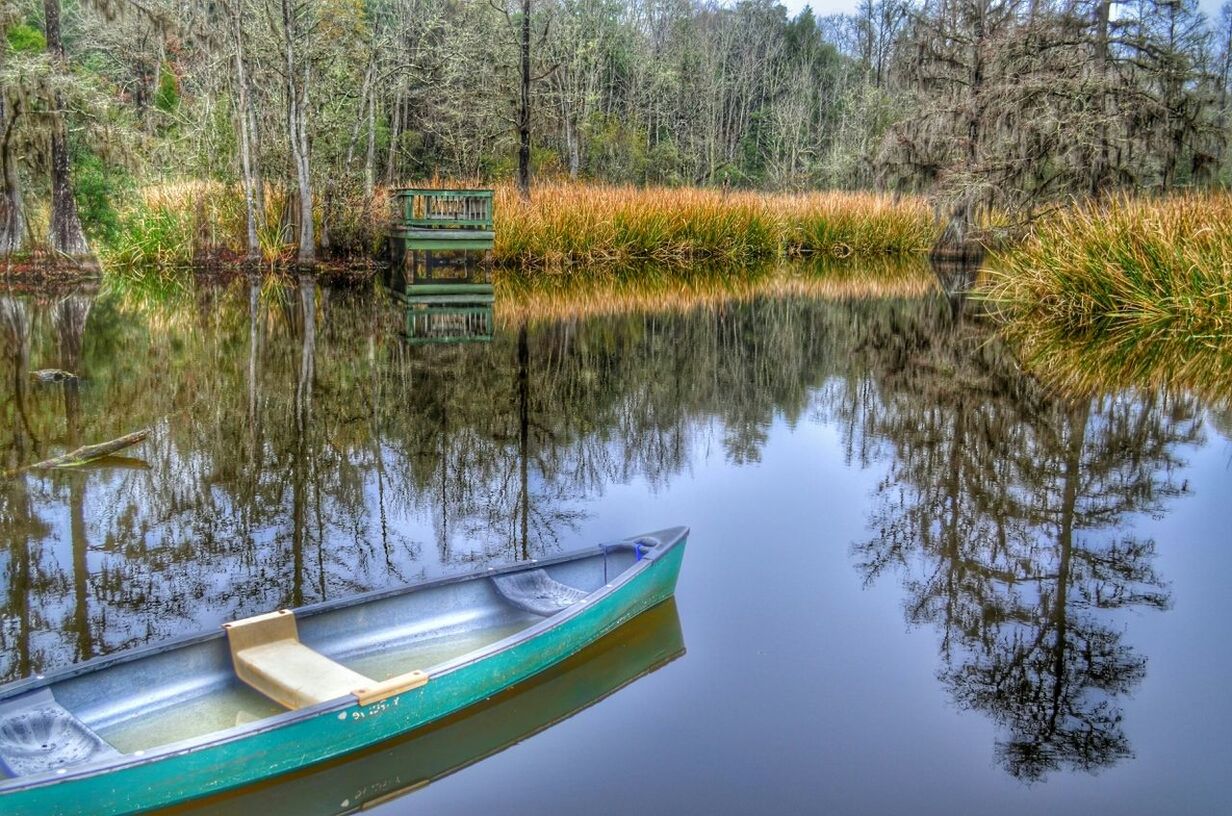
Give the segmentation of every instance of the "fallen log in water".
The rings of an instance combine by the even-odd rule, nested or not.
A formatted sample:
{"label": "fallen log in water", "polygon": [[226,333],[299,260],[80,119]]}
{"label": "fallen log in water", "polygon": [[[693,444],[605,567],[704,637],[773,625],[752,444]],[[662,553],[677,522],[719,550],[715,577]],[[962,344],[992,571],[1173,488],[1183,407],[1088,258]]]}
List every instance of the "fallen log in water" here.
{"label": "fallen log in water", "polygon": [[151,433],[148,428],[118,438],[107,442],[80,447],[68,453],[30,465],[26,470],[62,468],[80,466],[110,455],[143,441]]}

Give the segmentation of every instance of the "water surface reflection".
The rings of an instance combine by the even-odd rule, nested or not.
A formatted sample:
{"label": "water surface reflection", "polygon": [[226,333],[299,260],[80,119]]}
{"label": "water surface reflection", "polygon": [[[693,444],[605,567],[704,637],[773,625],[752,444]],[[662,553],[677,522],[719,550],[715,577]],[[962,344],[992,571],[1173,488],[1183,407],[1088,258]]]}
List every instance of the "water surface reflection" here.
{"label": "water surface reflection", "polygon": [[851,549],[858,569],[870,582],[891,571],[901,576],[907,621],[935,626],[940,635],[941,679],[958,705],[985,712],[1002,727],[997,759],[1015,776],[1032,781],[1061,766],[1093,771],[1132,754],[1116,700],[1141,683],[1148,661],[1125,642],[1120,621],[1109,616],[1111,610],[1169,607],[1168,585],[1155,569],[1156,543],[1129,530],[1127,516],[1163,514],[1170,500],[1188,492],[1180,451],[1204,441],[1200,407],[1194,399],[1146,391],[1079,399],[1052,396],[1038,381],[1022,375],[1015,360],[977,325],[963,323],[908,344],[894,370],[870,364],[879,375],[876,399],[864,405],[860,433],[891,445],[888,470],[876,489],[869,523],[874,535]]}
{"label": "water surface reflection", "polygon": [[[832,530],[868,528],[842,555],[869,588],[892,584],[910,623],[937,631],[937,675],[951,701],[994,722],[997,760],[1014,778],[1037,781],[1058,770],[1099,771],[1134,755],[1124,704],[1148,673],[1148,655],[1135,649],[1127,611],[1168,608],[1174,599],[1157,554],[1168,545],[1138,531],[1190,493],[1186,460],[1225,419],[1183,394],[1129,389],[1075,399],[1033,379],[962,299],[935,294],[872,298],[819,297],[800,282],[637,304],[631,312],[594,300],[571,317],[558,298],[498,298],[491,342],[424,346],[405,342],[405,309],[381,291],[337,291],[305,278],[289,283],[255,279],[169,290],[85,290],[0,296],[4,344],[0,467],[10,472],[65,449],[150,427],[151,437],[125,458],[71,471],[23,471],[3,481],[0,568],[5,581],[0,674],[9,679],[248,615],[493,562],[533,557],[585,540],[632,533],[638,507],[671,503],[674,520],[695,524],[723,513],[698,487],[714,474],[754,474],[771,490],[794,496],[799,478],[868,481],[864,503],[832,507]],[[782,518],[752,499],[735,510],[751,524],[784,524],[800,549],[834,536],[797,508]],[[835,440],[811,474],[788,473],[765,457],[787,439],[804,446],[816,432]],[[76,382],[38,382],[29,372],[51,366],[75,372]],[[782,604],[768,596],[747,608],[771,627]],[[731,599],[698,588],[698,604],[718,610]],[[700,572],[722,547],[691,547]],[[802,570],[783,580],[803,592],[816,577]],[[735,578],[741,565],[715,562],[721,574]]]}

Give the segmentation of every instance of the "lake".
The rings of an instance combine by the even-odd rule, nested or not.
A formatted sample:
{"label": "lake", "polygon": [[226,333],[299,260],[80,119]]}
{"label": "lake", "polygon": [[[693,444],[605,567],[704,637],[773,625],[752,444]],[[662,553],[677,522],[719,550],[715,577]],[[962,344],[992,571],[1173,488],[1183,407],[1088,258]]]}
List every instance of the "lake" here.
{"label": "lake", "polygon": [[[193,812],[338,813],[375,801],[381,813],[1198,813],[1227,812],[1232,727],[1228,524],[1232,482],[1232,409],[1205,394],[1133,385],[1079,395],[1027,373],[975,303],[942,295],[927,268],[887,276],[790,271],[603,285],[499,285],[492,312],[443,313],[427,323],[373,284],[332,287],[307,279],[154,280],[1,292],[0,469],[11,471],[79,446],[150,428],[142,444],[75,471],[24,471],[2,481],[0,674],[5,681],[263,612],[532,557],[679,523],[693,528],[674,605],[658,608],[547,675],[411,739],[280,782],[193,807]],[[56,368],[78,373],[78,381],[39,381],[30,372]]]}

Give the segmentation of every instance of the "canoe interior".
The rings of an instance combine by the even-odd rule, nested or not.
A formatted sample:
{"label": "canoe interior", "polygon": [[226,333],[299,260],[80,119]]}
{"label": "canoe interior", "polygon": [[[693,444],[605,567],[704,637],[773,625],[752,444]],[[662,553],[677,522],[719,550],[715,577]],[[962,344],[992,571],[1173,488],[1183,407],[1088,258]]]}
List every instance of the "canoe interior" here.
{"label": "canoe interior", "polygon": [[[672,599],[634,618],[612,633],[546,671],[469,708],[382,745],[321,766],[305,774],[271,779],[240,791],[214,796],[182,811],[193,816],[231,816],[241,813],[269,816],[336,816],[343,813],[356,813],[422,787],[522,741],[596,703],[683,655],[686,648],[677,609]],[[414,812],[408,805],[395,812]]]}
{"label": "canoe interior", "polygon": [[[285,709],[235,679],[226,638],[220,636],[117,663],[51,684],[57,702],[121,753],[131,753],[209,734],[283,713]],[[359,603],[302,610],[296,614],[302,643],[347,667],[378,681],[418,668],[428,671],[494,644],[544,620],[544,615],[531,613],[502,597],[488,578],[432,585]],[[549,578],[587,593],[598,590],[636,562],[634,552],[622,548],[545,566]]]}

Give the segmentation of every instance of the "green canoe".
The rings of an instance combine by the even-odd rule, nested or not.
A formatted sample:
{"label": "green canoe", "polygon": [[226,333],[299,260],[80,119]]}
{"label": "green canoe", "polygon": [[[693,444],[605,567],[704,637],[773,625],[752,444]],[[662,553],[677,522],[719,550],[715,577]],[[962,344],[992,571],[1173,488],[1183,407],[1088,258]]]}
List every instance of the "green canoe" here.
{"label": "green canoe", "polygon": [[175,812],[193,816],[231,816],[237,813],[258,813],[264,816],[336,816],[356,812],[414,791],[521,742],[591,706],[683,655],[685,647],[674,599],[646,611],[564,661],[486,701],[379,746],[256,785],[189,803]]}
{"label": "green canoe", "polygon": [[673,528],[568,554],[239,621],[218,632],[97,659],[51,674],[0,686],[0,811],[6,814],[121,814],[161,807],[251,784],[364,749],[438,720],[488,698],[570,657],[618,626],[673,596],[688,529]]}

